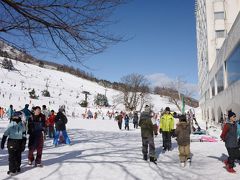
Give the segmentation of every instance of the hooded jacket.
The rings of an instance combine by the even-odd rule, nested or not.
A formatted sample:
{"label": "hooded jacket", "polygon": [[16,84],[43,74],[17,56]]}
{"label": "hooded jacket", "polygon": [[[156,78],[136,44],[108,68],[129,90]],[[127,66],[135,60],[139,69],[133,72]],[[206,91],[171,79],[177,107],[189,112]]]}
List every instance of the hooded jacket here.
{"label": "hooded jacket", "polygon": [[172,115],[170,114],[165,114],[161,117],[160,122],[160,129],[164,132],[171,132],[174,128],[174,119]]}
{"label": "hooded jacket", "polygon": [[176,134],[178,145],[183,146],[189,145],[190,143],[190,135],[191,131],[189,123],[185,122],[179,122],[176,126],[175,134]]}

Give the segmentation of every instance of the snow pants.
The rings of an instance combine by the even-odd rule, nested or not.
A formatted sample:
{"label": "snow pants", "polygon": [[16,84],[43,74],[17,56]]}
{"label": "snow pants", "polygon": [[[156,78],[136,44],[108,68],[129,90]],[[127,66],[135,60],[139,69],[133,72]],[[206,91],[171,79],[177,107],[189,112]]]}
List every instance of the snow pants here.
{"label": "snow pants", "polygon": [[179,152],[179,156],[180,162],[186,162],[188,158],[189,160],[190,156],[190,143],[189,145],[183,146],[179,146],[178,148]]}
{"label": "snow pants", "polygon": [[59,141],[59,140],[61,133],[62,132],[62,136],[63,134],[65,144],[71,144],[71,142],[69,138],[66,130],[61,131],[56,131],[53,143],[54,145],[58,145]]}
{"label": "snow pants", "polygon": [[229,167],[232,168],[234,167],[234,162],[236,159],[240,160],[240,151],[238,147],[236,148],[227,148],[228,154],[229,154],[228,161]]}
{"label": "snow pants", "polygon": [[[32,145],[29,145],[29,148],[28,159],[31,163],[32,162],[34,161],[34,152],[36,149],[37,153],[35,161],[36,165],[37,164],[41,164],[42,154],[43,147],[44,141],[44,136],[43,134],[44,132],[40,134],[36,137],[38,138],[34,137],[33,141],[35,141],[30,144]],[[30,142],[31,136],[30,134],[29,140]]]}
{"label": "snow pants", "polygon": [[171,138],[171,132],[163,131],[162,134],[163,144],[163,148],[169,150],[171,150],[172,145]]}
{"label": "snow pants", "polygon": [[143,155],[147,155],[148,153],[148,147],[149,149],[149,156],[152,157],[156,157],[155,149],[154,138],[153,136],[148,136],[150,137],[142,137],[142,151]]}
{"label": "snow pants", "polygon": [[21,155],[22,153],[20,149],[16,149],[10,148],[8,149],[9,159],[9,171],[15,173],[19,168],[20,170],[21,162]]}

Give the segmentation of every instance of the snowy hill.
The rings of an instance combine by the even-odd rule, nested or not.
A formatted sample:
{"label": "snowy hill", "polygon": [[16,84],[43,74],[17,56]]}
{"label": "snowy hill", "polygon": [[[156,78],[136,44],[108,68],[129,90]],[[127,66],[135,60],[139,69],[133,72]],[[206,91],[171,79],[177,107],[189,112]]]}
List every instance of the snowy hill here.
{"label": "snowy hill", "polygon": [[[73,75],[55,70],[48,69],[39,67],[35,65],[24,63],[18,61],[12,60],[14,67],[19,71],[10,71],[1,68],[0,73],[0,78],[1,104],[0,106],[7,107],[11,104],[13,104],[15,109],[18,110],[23,108],[24,104],[28,103],[31,105],[41,105],[45,104],[56,110],[58,109],[59,105],[66,105],[68,115],[70,115],[74,112],[79,118],[84,111],[85,113],[86,108],[81,108],[79,104],[85,98],[81,91],[86,91],[90,92],[91,96],[88,96],[89,106],[88,108],[94,111],[98,111],[100,109],[94,105],[94,98],[98,93],[105,94],[105,90],[106,91],[109,102],[115,110],[124,110],[123,104],[114,104],[114,97],[120,93],[119,91],[111,89],[107,89],[99,84],[77,77]],[[175,106],[169,103],[167,98],[162,98],[157,95],[150,95],[151,99],[151,104],[153,104],[156,112],[160,111],[161,108],[165,108],[166,106],[170,106],[172,110],[177,110]],[[29,92],[33,89],[35,89],[37,95],[39,95],[39,99],[29,99]],[[50,93],[51,97],[42,97],[42,91],[46,89],[46,84],[48,84],[48,89]],[[102,108],[101,111],[102,111],[113,110],[113,108]],[[3,60],[0,56],[0,61]]]}

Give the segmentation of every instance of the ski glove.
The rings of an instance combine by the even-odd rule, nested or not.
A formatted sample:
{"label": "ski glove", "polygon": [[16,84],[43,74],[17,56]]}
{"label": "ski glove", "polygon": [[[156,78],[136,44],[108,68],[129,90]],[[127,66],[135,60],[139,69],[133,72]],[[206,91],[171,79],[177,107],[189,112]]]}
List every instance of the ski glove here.
{"label": "ski glove", "polygon": [[6,143],[7,136],[5,136],[3,135],[1,143],[1,149],[4,149],[5,141]]}

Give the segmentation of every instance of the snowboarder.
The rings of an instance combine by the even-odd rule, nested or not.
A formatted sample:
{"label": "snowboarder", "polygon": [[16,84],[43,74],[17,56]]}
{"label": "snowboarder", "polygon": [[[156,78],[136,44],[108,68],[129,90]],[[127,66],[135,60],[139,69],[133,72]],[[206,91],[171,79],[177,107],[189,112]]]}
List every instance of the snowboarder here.
{"label": "snowboarder", "polygon": [[234,112],[230,111],[228,113],[228,117],[229,121],[226,122],[222,131],[221,138],[225,143],[225,148],[226,146],[229,155],[228,159],[224,161],[227,171],[231,173],[236,173],[236,172],[233,168],[235,159],[240,159],[240,151],[238,145],[237,126],[236,119],[236,115]]}
{"label": "snowboarder", "polygon": [[134,128],[136,128],[137,130],[138,126],[138,121],[139,117],[138,119],[138,114],[139,113],[135,112],[133,118],[133,120]]}
{"label": "snowboarder", "polygon": [[64,109],[60,108],[58,113],[57,114],[55,118],[55,125],[56,131],[55,136],[53,142],[53,143],[56,147],[59,143],[59,138],[60,140],[61,136],[60,137],[61,133],[64,138],[64,140],[65,144],[66,144],[70,145],[71,143],[66,130],[67,118],[64,113]]}
{"label": "snowboarder", "polygon": [[163,116],[161,117],[160,122],[160,131],[159,129],[160,135],[162,132],[163,146],[163,150],[166,151],[166,150],[170,151],[172,146],[171,137],[173,135],[174,131],[174,119],[171,113],[170,114],[170,109],[171,108],[167,107],[165,108],[165,112]]}
{"label": "snowboarder", "polygon": [[19,111],[17,112],[16,112],[12,115],[10,123],[2,138],[1,145],[1,149],[4,149],[4,146],[7,138],[8,136],[7,148],[8,146],[9,162],[9,170],[6,174],[13,175],[16,173],[21,171],[20,167],[21,165],[21,155],[24,150],[25,150],[26,140],[26,134],[25,127],[22,122],[21,118],[22,114],[23,113]]}
{"label": "snowboarder", "polygon": [[191,131],[190,124],[188,123],[185,115],[181,115],[179,118],[179,122],[180,121],[176,126],[175,134],[177,138],[177,139],[179,154],[180,163],[181,167],[185,167],[187,165],[189,166],[191,162],[190,153],[190,135]]}
{"label": "snowboarder", "polygon": [[127,115],[126,114],[124,119],[125,123],[125,130],[129,130],[129,116]]}
{"label": "snowboarder", "polygon": [[28,164],[31,165],[32,165],[34,160],[34,156],[33,154],[35,150],[37,151],[37,155],[35,161],[35,166],[40,167],[42,167],[42,153],[44,141],[45,122],[45,117],[41,112],[41,108],[38,106],[37,105],[34,109],[34,113],[32,117],[32,118],[29,119],[28,126],[29,141],[28,148],[29,148],[28,159]]}
{"label": "snowboarder", "polygon": [[154,134],[157,135],[157,125],[152,122],[151,110],[149,106],[147,105],[146,104],[145,109],[141,114],[140,118],[139,125],[141,128],[142,146],[143,159],[146,161],[148,160],[148,146],[149,148],[149,152],[150,162],[156,163],[157,159],[156,156],[154,140]]}

